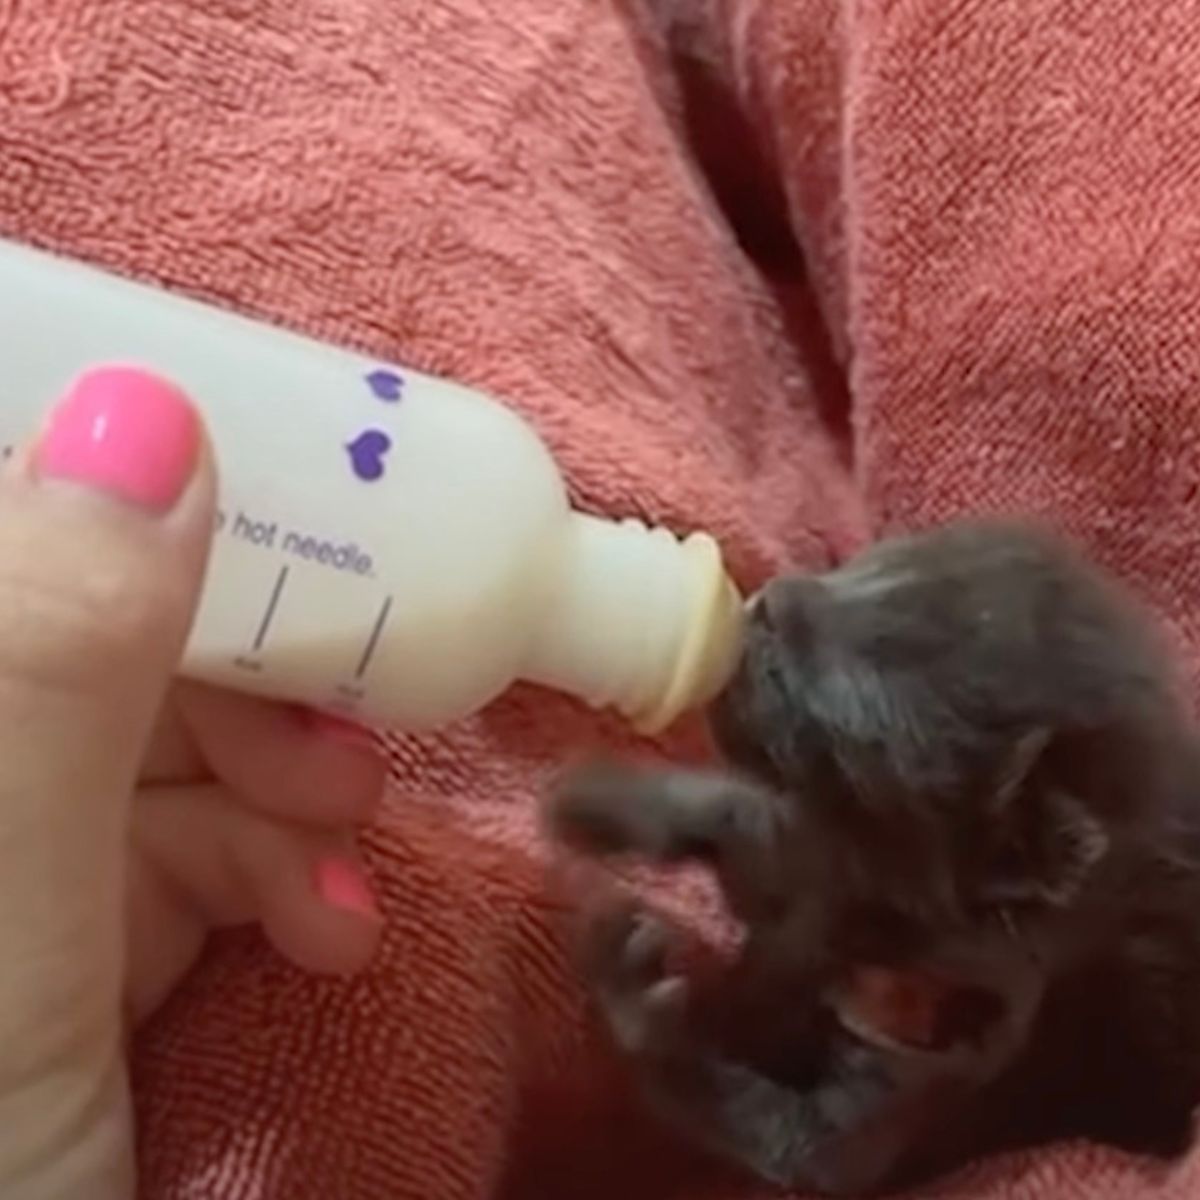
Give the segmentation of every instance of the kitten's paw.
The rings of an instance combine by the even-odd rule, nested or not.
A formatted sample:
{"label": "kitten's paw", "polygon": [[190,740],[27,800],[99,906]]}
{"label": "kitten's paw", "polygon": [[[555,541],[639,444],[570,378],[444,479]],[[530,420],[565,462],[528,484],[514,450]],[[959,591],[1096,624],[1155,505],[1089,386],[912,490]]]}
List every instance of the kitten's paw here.
{"label": "kitten's paw", "polygon": [[674,936],[663,920],[631,904],[623,904],[596,917],[588,934],[589,968],[594,994],[614,1040],[625,1053],[641,1057],[654,1057],[671,1053],[681,1043],[686,1022],[688,983],[683,977],[669,972],[668,957]]}
{"label": "kitten's paw", "polygon": [[653,855],[659,851],[661,843],[663,772],[596,760],[576,766],[561,777],[542,806],[543,826],[551,839],[578,853],[598,858],[630,854]]}

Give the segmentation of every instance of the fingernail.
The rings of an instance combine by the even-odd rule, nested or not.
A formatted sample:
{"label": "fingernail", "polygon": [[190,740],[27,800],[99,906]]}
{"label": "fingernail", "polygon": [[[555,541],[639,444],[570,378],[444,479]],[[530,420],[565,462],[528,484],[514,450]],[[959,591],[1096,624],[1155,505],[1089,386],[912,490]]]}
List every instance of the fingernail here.
{"label": "fingernail", "polygon": [[327,904],[334,908],[374,920],[381,920],[381,914],[362,869],[356,864],[343,858],[329,858],[318,861],[315,870],[315,879],[318,892]]}
{"label": "fingernail", "polygon": [[53,412],[35,453],[38,474],[83,484],[156,513],[168,512],[179,498],[195,470],[200,442],[200,427],[194,408],[179,389],[151,374],[133,368],[108,367],[91,370],[80,376]]}
{"label": "fingernail", "polygon": [[350,720],[317,710],[304,708],[299,711],[301,719],[308,728],[319,736],[326,737],[358,749],[378,753],[378,749],[370,732],[367,728]]}

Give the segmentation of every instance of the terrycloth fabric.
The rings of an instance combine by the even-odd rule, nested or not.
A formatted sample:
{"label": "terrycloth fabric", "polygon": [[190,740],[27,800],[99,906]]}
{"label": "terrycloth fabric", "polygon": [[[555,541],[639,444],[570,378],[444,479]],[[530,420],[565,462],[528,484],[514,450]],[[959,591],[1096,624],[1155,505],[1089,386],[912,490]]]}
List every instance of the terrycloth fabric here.
{"label": "terrycloth fabric", "polygon": [[[1200,665],[1194,594],[1200,442],[1196,411],[1200,28],[1189,0],[707,0],[412,0],[0,0],[0,231],[490,389],[525,411],[548,437],[581,505],[714,530],[746,586],[787,563],[821,565],[846,555],[874,531],[982,507],[1033,509],[1059,518],[1143,587],[1182,638],[1190,671]],[[249,936],[225,939],[142,1039],[137,1062],[145,1195],[153,1200],[456,1200],[460,1197],[755,1197],[768,1194],[666,1145],[631,1104],[588,1025],[530,819],[537,786],[565,750],[623,734],[561,700],[525,691],[438,737],[393,740],[399,786],[372,851],[391,924],[384,952],[367,978],[350,987],[300,978]],[[1200,1189],[1200,1157],[1169,1174],[1095,1150],[1068,1148],[973,1169],[936,1191],[947,1198],[1184,1197]],[[707,921],[708,893],[679,884],[675,907]],[[682,730],[664,749],[698,753],[695,730]]]}

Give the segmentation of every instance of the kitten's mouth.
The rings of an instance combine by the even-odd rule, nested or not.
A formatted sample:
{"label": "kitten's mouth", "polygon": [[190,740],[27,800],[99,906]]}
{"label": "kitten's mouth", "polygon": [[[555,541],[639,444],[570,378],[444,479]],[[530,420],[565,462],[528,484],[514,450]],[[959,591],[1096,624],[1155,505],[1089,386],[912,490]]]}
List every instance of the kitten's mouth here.
{"label": "kitten's mouth", "polygon": [[745,750],[753,745],[753,740],[749,735],[742,717],[742,706],[738,697],[739,687],[734,680],[710,705],[707,715],[709,731],[720,755],[732,764],[737,765],[745,755]]}
{"label": "kitten's mouth", "polygon": [[774,772],[765,750],[761,727],[763,710],[775,705],[763,705],[762,688],[769,683],[770,646],[775,636],[758,592],[746,604],[747,620],[741,659],[731,679],[710,705],[707,712],[709,730],[719,752],[730,764],[760,775],[772,776]]}

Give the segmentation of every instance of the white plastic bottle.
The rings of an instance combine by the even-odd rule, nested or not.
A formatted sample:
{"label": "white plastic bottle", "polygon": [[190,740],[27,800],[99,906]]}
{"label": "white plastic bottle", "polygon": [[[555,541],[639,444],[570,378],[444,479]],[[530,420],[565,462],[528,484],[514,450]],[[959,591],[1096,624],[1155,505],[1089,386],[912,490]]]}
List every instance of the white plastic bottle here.
{"label": "white plastic bottle", "polygon": [[699,532],[684,540],[634,521],[615,522],[573,512],[554,462],[532,429],[506,406],[464,387],[374,361],[44,253],[0,241],[0,447],[7,449],[31,436],[49,407],[82,369],[116,362],[154,369],[183,387],[206,416],[220,471],[220,519],[208,576],[181,671],[194,678],[410,729],[427,728],[476,711],[520,678],[570,693],[595,706],[614,706],[645,733],[660,730],[686,709],[705,702],[725,681],[739,649],[741,603],[711,538]]}

